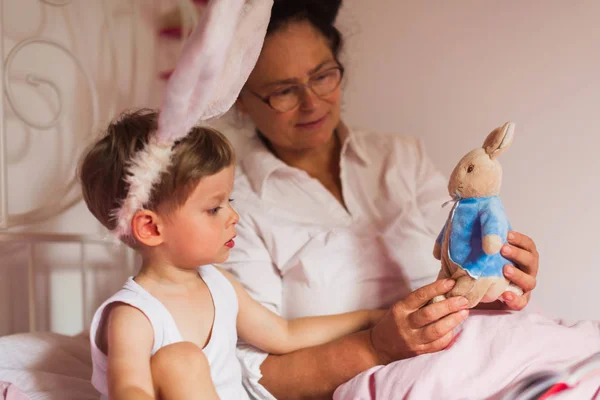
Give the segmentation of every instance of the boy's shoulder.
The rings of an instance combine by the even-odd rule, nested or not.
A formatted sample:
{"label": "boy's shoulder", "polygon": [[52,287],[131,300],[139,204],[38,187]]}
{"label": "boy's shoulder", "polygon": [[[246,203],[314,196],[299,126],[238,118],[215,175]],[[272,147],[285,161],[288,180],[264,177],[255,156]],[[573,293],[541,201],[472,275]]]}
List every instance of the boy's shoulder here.
{"label": "boy's shoulder", "polygon": [[134,298],[136,297],[131,291],[126,289],[127,284],[106,300],[103,303],[96,311],[93,317],[90,328],[90,340],[93,346],[96,347],[106,355],[108,346],[108,330],[111,329],[111,336],[116,338],[118,341],[129,340],[126,338],[136,338],[133,340],[141,340],[145,337],[149,339],[153,340],[154,336],[154,330],[152,322],[142,304]]}
{"label": "boy's shoulder", "polygon": [[97,308],[93,316],[92,320],[90,333],[98,329],[100,325],[104,325],[110,316],[112,324],[114,318],[124,315],[138,320],[140,317],[151,324],[152,320],[148,314],[147,300],[141,294],[139,290],[136,290],[136,285],[131,276],[125,283],[122,288],[107,299]]}

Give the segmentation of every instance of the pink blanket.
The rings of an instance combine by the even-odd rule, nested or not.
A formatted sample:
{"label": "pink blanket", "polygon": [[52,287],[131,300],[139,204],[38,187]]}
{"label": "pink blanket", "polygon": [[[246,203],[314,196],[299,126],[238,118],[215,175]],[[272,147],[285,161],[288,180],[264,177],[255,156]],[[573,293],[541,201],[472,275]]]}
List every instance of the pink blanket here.
{"label": "pink blanket", "polygon": [[[600,350],[600,322],[584,321],[571,325],[527,311],[515,312],[472,311],[470,317],[465,321],[455,342],[446,350],[433,354],[428,354],[382,366],[373,367],[338,388],[333,396],[335,400],[408,399],[500,399],[510,386],[520,379],[539,371],[562,370]],[[596,375],[587,379],[574,389],[564,391],[551,399],[599,399],[600,376]]]}
{"label": "pink blanket", "polygon": [[20,390],[13,384],[8,382],[0,381],[0,400],[32,400]]}

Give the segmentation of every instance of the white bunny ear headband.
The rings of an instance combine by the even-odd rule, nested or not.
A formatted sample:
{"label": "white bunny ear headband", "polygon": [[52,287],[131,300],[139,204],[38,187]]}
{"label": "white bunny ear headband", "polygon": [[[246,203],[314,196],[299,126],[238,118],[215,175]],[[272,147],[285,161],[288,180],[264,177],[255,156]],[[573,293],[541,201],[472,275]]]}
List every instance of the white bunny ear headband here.
{"label": "white bunny ear headband", "polygon": [[127,196],[113,214],[117,221],[113,234],[119,238],[131,234],[131,222],[133,215],[149,201],[151,190],[171,161],[172,147],[176,141],[186,136],[194,125],[222,115],[229,110],[236,100],[260,54],[269,21],[273,0],[210,0],[199,22],[185,44],[175,69],[168,82],[158,121],[158,128],[145,147],[134,156],[126,173],[126,181],[129,185]]}

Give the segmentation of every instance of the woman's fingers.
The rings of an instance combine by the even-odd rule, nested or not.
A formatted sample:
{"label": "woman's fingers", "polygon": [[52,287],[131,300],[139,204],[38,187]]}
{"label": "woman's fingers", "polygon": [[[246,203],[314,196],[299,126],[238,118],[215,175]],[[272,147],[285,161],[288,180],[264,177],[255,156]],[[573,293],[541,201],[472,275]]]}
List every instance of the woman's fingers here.
{"label": "woman's fingers", "polygon": [[410,357],[420,353],[436,351],[445,348],[452,338],[452,333],[467,317],[469,312],[465,308],[469,305],[464,297],[453,297],[437,303],[428,304],[434,297],[445,294],[454,286],[455,282],[451,280],[440,280],[414,291],[404,300],[398,301],[391,308],[375,325],[371,330],[370,335],[371,345],[381,363],[386,364],[393,361]]}
{"label": "woman's fingers", "polygon": [[521,270],[534,277],[537,276],[538,268],[538,259],[536,255],[528,251],[514,246],[508,245],[504,245],[501,251],[502,255],[508,259],[514,262]]}
{"label": "woman's fingers", "polygon": [[530,292],[536,287],[537,281],[536,276],[530,275],[527,271],[523,271],[510,265],[505,265],[504,270],[504,274],[508,280],[509,280],[519,287],[525,292]]}
{"label": "woman's fingers", "polygon": [[512,310],[520,311],[528,304],[530,296],[530,292],[527,293],[521,296],[519,296],[513,293],[508,292],[508,293],[503,294],[502,298],[504,299],[506,307]]}
{"label": "woman's fingers", "polygon": [[420,338],[421,343],[430,343],[442,338],[462,324],[469,314],[469,310],[465,309],[446,316],[431,324],[425,327],[420,329]]}
{"label": "woman's fingers", "polygon": [[460,310],[468,308],[468,301],[465,297],[457,296],[439,302],[427,305],[412,313],[409,317],[412,329],[416,329],[424,327]]}
{"label": "woman's fingers", "polygon": [[416,354],[420,354],[433,353],[443,350],[448,347],[456,336],[455,335],[454,331],[450,331],[434,341],[424,344],[419,345],[415,352]]}
{"label": "woman's fingers", "polygon": [[536,246],[533,240],[529,237],[518,232],[511,231],[508,235],[508,244],[502,247],[502,255],[514,262],[516,266],[506,265],[503,270],[505,277],[522,289],[525,293],[521,296],[508,292],[503,295],[503,299],[508,308],[514,310],[521,310],[528,304],[530,297],[530,293],[536,286],[537,282],[536,278],[539,270],[539,254]]}
{"label": "woman's fingers", "polygon": [[534,241],[528,236],[518,232],[514,231],[510,231],[507,238],[509,243],[514,246],[516,246],[532,253],[537,254],[537,247]]}
{"label": "woman's fingers", "polygon": [[410,310],[416,310],[422,307],[435,297],[446,294],[448,292],[454,287],[456,281],[448,279],[443,280],[439,280],[418,289],[409,294],[403,303]]}

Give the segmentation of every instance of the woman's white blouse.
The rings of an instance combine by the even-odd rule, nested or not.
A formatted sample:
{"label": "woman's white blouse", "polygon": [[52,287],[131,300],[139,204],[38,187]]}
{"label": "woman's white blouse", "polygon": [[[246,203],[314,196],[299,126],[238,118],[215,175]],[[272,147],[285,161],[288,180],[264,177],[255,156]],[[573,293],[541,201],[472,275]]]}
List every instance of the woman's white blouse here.
{"label": "woman's white blouse", "polygon": [[[240,155],[233,197],[233,206],[240,214],[235,247],[224,267],[235,275],[255,299],[286,318],[338,313],[359,309],[388,307],[415,289],[433,281],[441,264],[432,256],[435,239],[444,223],[449,211],[440,207],[449,198],[446,178],[438,172],[426,154],[420,141],[414,138],[348,129],[342,124],[337,131],[342,142],[341,179],[345,207],[318,181],[303,171],[288,166],[268,151],[257,136]],[[274,399],[257,381],[261,379],[260,365],[267,355],[252,347],[240,344],[238,352],[244,373],[244,384],[251,397],[262,399]]]}

